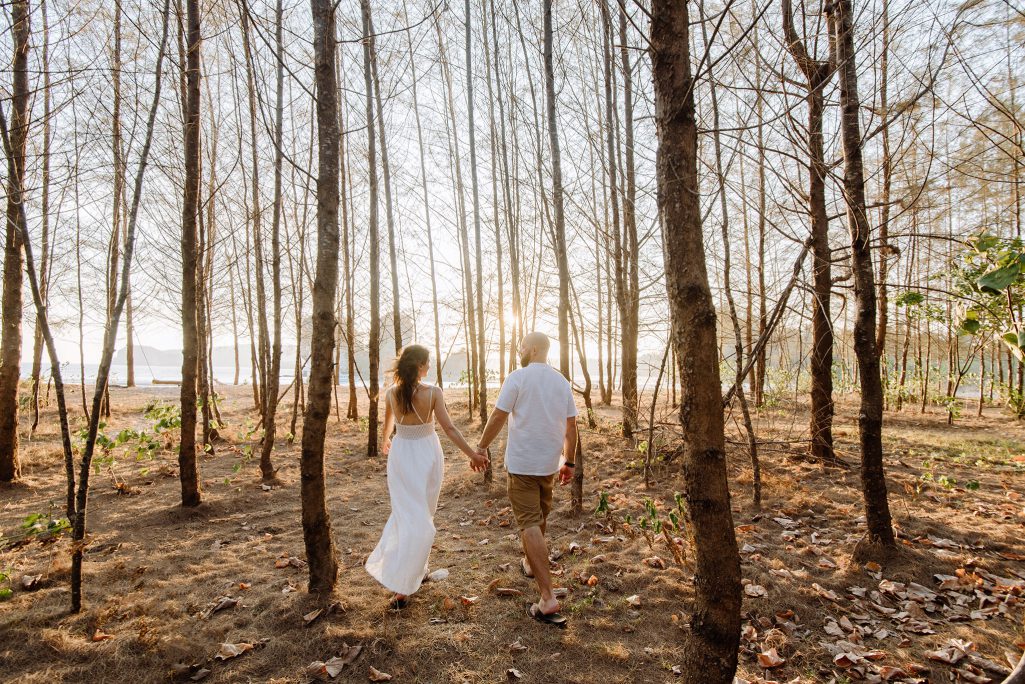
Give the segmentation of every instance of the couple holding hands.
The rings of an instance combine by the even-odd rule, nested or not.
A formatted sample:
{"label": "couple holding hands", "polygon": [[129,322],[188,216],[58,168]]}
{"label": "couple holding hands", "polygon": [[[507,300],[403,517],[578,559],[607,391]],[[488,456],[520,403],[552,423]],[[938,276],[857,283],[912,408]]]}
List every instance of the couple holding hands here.
{"label": "couple holding hands", "polygon": [[429,350],[416,344],[405,348],[395,364],[394,383],[386,393],[383,450],[386,456],[391,513],[379,542],[364,565],[368,573],[394,594],[389,607],[402,610],[423,581],[436,531],[433,520],[438,503],[444,471],[444,457],[435,426],[435,418],[447,436],[469,457],[471,470],[483,472],[489,461],[488,448],[508,421],[509,427],[505,458],[508,475],[508,497],[520,532],[525,558],[521,559],[522,573],[535,579],[541,598],[527,607],[528,614],[538,621],[560,627],[568,624],[553,593],[545,528],[552,503],[554,480],[566,485],[572,478],[577,437],[576,424],[577,411],[569,382],[546,362],[551,343],[546,335],[536,332],[524,336],[519,348],[521,368],[512,372],[503,384],[494,409],[475,448],[466,441],[449,416],[441,388],[422,383],[430,366]]}

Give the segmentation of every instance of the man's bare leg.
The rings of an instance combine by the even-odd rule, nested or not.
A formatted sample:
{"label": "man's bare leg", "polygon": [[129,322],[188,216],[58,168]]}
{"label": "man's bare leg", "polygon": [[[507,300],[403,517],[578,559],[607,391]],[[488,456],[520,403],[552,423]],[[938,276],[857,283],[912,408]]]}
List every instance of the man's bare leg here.
{"label": "man's bare leg", "polygon": [[553,595],[547,545],[543,534],[540,528],[536,526],[522,531],[521,537],[524,550],[541,594],[540,609],[543,614],[551,614],[559,611],[560,605]]}
{"label": "man's bare leg", "polygon": [[[525,555],[521,560],[522,565],[524,574],[529,578],[535,578],[529,562]],[[540,530],[543,537],[546,533],[546,521],[541,523]]]}

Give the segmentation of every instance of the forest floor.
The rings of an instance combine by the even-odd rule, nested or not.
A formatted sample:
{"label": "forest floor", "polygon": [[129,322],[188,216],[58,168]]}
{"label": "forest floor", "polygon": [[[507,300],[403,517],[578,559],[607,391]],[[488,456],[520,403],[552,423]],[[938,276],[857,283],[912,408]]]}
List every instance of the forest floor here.
{"label": "forest floor", "polygon": [[[538,624],[523,613],[535,589],[518,571],[519,545],[504,493],[505,475],[499,466],[489,489],[443,437],[447,466],[430,568],[448,570],[447,579],[426,583],[401,614],[386,610],[387,594],[361,569],[389,513],[384,460],[365,458],[365,424],[331,421],[327,449],[328,503],[341,566],[336,593],[324,602],[306,594],[300,517],[298,445],[282,442],[275,455],[281,483],[268,491],[260,484],[258,462],[241,451],[252,419],[250,390],[227,387],[222,408],[226,439],[200,461],[205,503],[194,511],[180,508],[176,450],[160,448],[142,460],[120,448],[92,479],[82,613],[69,616],[69,539],[16,543],[31,515],[63,515],[64,471],[52,408],[34,439],[22,439],[24,483],[0,489],[0,567],[13,594],[0,603],[0,680],[24,682],[150,682],[204,678],[209,682],[305,682],[317,660],[342,669],[333,681],[368,681],[375,668],[400,682],[672,682],[680,662],[692,573],[677,563],[664,537],[649,543],[636,525],[650,496],[665,521],[681,484],[677,460],[657,465],[652,489],[644,486],[641,454],[618,436],[618,409],[600,408],[597,428],[581,432],[587,450],[584,516],[571,517],[568,488],[558,490],[548,532],[570,627],[564,631]],[[851,468],[826,468],[803,459],[807,407],[796,404],[764,409],[758,417],[764,501],[760,513],[751,504],[752,468],[735,420],[729,420],[731,486],[745,585],[743,641],[738,678],[750,682],[997,681],[1022,651],[1025,598],[1025,426],[995,407],[947,426],[941,411],[887,413],[885,434],[891,508],[901,543],[900,555],[880,567],[851,560],[863,532],[854,403],[841,402],[836,423],[837,449]],[[143,407],[155,400],[175,402],[177,388],[114,389],[108,436],[126,427],[153,431]],[[463,404],[450,400],[463,432],[477,435]],[[602,491],[608,493],[610,516],[593,515]],[[338,602],[309,624],[304,616]]]}

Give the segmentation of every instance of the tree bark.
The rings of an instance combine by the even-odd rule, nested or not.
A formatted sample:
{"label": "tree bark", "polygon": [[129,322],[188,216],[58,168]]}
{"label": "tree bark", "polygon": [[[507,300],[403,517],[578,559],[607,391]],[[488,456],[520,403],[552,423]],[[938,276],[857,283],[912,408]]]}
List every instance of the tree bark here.
{"label": "tree bark", "polygon": [[181,440],[179,450],[179,471],[183,506],[190,507],[198,506],[201,502],[200,481],[196,449],[198,346],[201,342],[198,337],[198,236],[197,223],[199,207],[200,163],[200,74],[201,40],[199,0],[186,0],[187,50],[185,69],[185,102],[184,150],[185,170],[182,216],[181,254],[183,267],[182,282],[182,308],[183,356],[180,398],[181,406]]}
{"label": "tree bark", "polygon": [[570,381],[569,275],[565,229],[564,202],[562,182],[561,159],[556,112],[553,48],[552,15],[552,0],[544,0],[543,10],[544,60],[546,102],[548,131],[552,169],[552,184],[554,223],[554,231],[559,284],[558,326],[559,334],[560,371],[566,379]]}
{"label": "tree bark", "polygon": [[[617,156],[615,147],[616,103],[613,85],[612,25],[607,0],[601,0],[600,6],[603,31],[603,51],[605,114],[605,142],[607,153],[608,188],[614,245],[616,300],[621,318],[625,293],[622,252],[622,232],[620,222],[619,193],[619,184],[617,176]],[[606,373],[608,386],[606,403],[610,403],[614,382],[612,372],[612,344],[611,315],[609,315],[608,348],[607,358],[609,366]],[[624,401],[623,412],[623,433],[628,436],[634,429],[628,425],[627,407]]]}
{"label": "tree bark", "polygon": [[[498,153],[498,135],[495,112],[495,93],[491,67],[492,63],[491,47],[488,38],[487,4],[482,2],[482,39],[485,61],[485,77],[488,95],[490,161],[491,163],[492,215],[496,255],[496,267],[495,276],[497,287],[498,348],[499,374],[499,381],[504,383],[506,372],[505,359],[506,339],[504,291],[502,234],[499,209],[500,199],[498,188],[499,176]],[[497,66],[498,54],[494,54],[495,68],[494,74],[497,75]],[[505,205],[505,215],[508,220],[508,205]],[[478,256],[478,269],[480,274],[481,264]],[[492,17],[492,29],[495,24]],[[484,410],[486,414],[486,400]]]}
{"label": "tree bark", "polygon": [[[713,142],[721,219],[721,234],[723,242],[723,256],[722,287],[725,294],[734,334],[734,359],[736,392],[740,405],[746,434],[748,438],[749,457],[752,465],[752,502],[755,509],[761,510],[762,498],[761,471],[756,436],[741,375],[745,351],[740,323],[731,283],[732,259],[726,185],[726,174],[723,162],[720,128],[720,115],[717,86],[711,63],[709,67],[709,81],[713,118]],[[699,1],[703,42],[710,46],[703,0]],[[647,452],[650,457],[653,446],[650,437]],[[652,415],[655,408],[653,398]],[[659,383],[663,374],[660,370]],[[649,423],[649,436],[652,427]]]}
{"label": "tree bark", "polygon": [[[284,153],[283,147],[284,71],[283,0],[277,0],[275,37],[277,50],[274,159],[274,192],[271,231],[271,278],[273,319],[274,323],[272,344],[265,384],[264,401],[264,437],[261,450],[260,468],[263,481],[275,479],[276,470],[273,465],[272,456],[276,434],[276,418],[281,370],[282,342],[282,295],[280,234],[282,218],[282,168]],[[301,382],[297,375],[296,382]]]}
{"label": "tree bark", "polygon": [[[465,57],[467,85],[467,101],[471,186],[471,193],[473,208],[476,284],[474,290],[476,299],[475,304],[476,316],[477,396],[479,415],[482,427],[487,422],[488,414],[487,408],[486,353],[483,299],[483,274],[480,205],[476,145],[472,57],[471,24],[470,0],[465,0],[464,6],[465,22]],[[490,460],[485,472],[485,482],[491,482],[493,476]]]}
{"label": "tree bark", "polygon": [[376,106],[376,121],[380,145],[380,153],[384,190],[390,269],[392,304],[393,339],[396,356],[400,354],[403,344],[402,324],[399,301],[398,269],[395,228],[394,223],[391,176],[380,82],[372,16],[369,15],[369,28],[370,66]]}
{"label": "tree bark", "polygon": [[841,132],[844,161],[844,187],[848,210],[848,220],[851,238],[851,261],[855,297],[854,344],[861,384],[861,402],[859,416],[859,431],[862,469],[861,473],[869,542],[887,547],[896,546],[888,502],[882,448],[883,397],[879,363],[879,351],[876,345],[876,302],[875,277],[870,248],[870,228],[867,215],[859,113],[860,108],[854,39],[852,0],[839,0],[831,6],[829,18],[836,45],[840,84]]}
{"label": "tree bark", "polygon": [[[128,284],[135,243],[135,232],[144,177],[152,142],[162,83],[161,77],[167,42],[169,21],[169,0],[165,0],[163,7],[163,30],[156,64],[154,94],[147,121],[146,134],[135,179],[131,205],[125,225],[125,249],[120,280],[121,284],[104,334],[103,343],[96,379],[91,412],[87,412],[88,423],[79,474],[77,491],[73,492],[75,483],[74,466],[70,450],[70,438],[66,423],[66,408],[61,397],[63,392],[58,386],[58,409],[62,416],[62,429],[68,485],[68,511],[72,527],[71,612],[80,612],[82,605],[82,571],[86,529],[89,480],[100,421],[101,409],[117,336],[120,318],[128,297]],[[47,325],[44,329],[52,363],[55,367],[55,383],[61,384],[57,354]],[[42,302],[34,276],[30,273],[33,294],[39,313],[43,312]],[[198,16],[190,11],[189,19],[195,19],[195,25],[190,20],[190,36],[199,37]],[[31,244],[26,242],[26,257],[31,261]],[[198,103],[198,82],[194,95]],[[198,136],[198,119],[195,132]],[[192,6],[190,1],[190,10],[199,8]]]}
{"label": "tree bark", "polygon": [[[409,54],[412,84],[413,110],[416,127],[420,169],[421,191],[423,195],[425,222],[431,283],[432,303],[436,382],[438,387],[443,387],[443,361],[440,338],[440,320],[433,236],[427,178],[424,143],[418,96],[418,80],[411,33],[407,31],[407,45]],[[405,3],[403,3],[403,16],[405,23],[410,24]]]}
{"label": "tree bark", "polygon": [[366,91],[367,158],[369,189],[369,202],[368,225],[370,248],[369,262],[370,288],[369,378],[368,442],[367,457],[374,458],[378,457],[378,413],[380,369],[380,276],[379,272],[380,248],[378,221],[378,186],[376,144],[373,123],[374,118],[372,73],[373,41],[369,0],[361,0],[361,9],[363,32],[364,84]]}
{"label": "tree bark", "polygon": [[[266,309],[265,266],[263,248],[263,218],[260,200],[260,174],[258,153],[259,145],[257,126],[258,121],[255,68],[250,32],[250,18],[247,0],[240,0],[242,16],[241,20],[243,51],[245,58],[249,115],[251,166],[251,180],[252,205],[249,226],[251,232],[253,260],[252,269],[256,295],[250,306],[256,310],[253,322],[256,326],[255,337],[251,328],[250,333],[254,359],[253,370],[254,391],[262,425],[266,429],[266,419],[270,358],[270,339]],[[263,465],[261,451],[261,470]]]}
{"label": "tree bark", "polygon": [[[353,255],[354,249],[354,230],[349,209],[352,199],[352,191],[346,135],[340,135],[340,154],[341,198],[343,250],[345,287],[345,335],[346,343],[348,398],[347,409],[347,418],[352,421],[358,421],[358,401],[355,381],[356,373],[355,350],[354,287],[353,272],[355,268]],[[344,131],[344,109],[345,103],[344,95],[339,104],[341,126]]]}
{"label": "tree bark", "polygon": [[[495,92],[498,105],[498,115],[502,170],[502,189],[504,201],[510,270],[511,303],[512,323],[509,340],[509,372],[515,368],[515,351],[518,346],[518,336],[522,334],[521,311],[522,307],[520,297],[521,290],[518,239],[519,232],[513,214],[514,203],[511,190],[512,178],[510,167],[506,125],[505,103],[501,77],[499,47],[503,44],[498,41],[497,24],[497,17],[493,0],[489,0],[491,20],[492,44],[495,50],[494,61],[494,74]],[[500,356],[504,357],[507,350],[501,349]]]}
{"label": "tree bark", "polygon": [[[891,193],[893,170],[893,164],[890,145],[889,126],[884,123],[881,133],[882,139],[882,194],[880,198],[879,258],[878,309],[879,318],[876,335],[876,343],[885,367],[885,348],[888,318],[888,285],[887,280],[890,266],[889,259],[894,253],[889,243],[889,233]],[[880,107],[880,115],[885,123],[890,117],[888,105],[888,70],[890,42],[889,0],[882,0],[882,44],[879,64],[880,68],[879,83]]]}
{"label": "tree bark", "polygon": [[30,92],[28,78],[28,62],[31,35],[29,0],[14,0],[11,6],[11,22],[13,37],[12,89],[11,94],[10,152],[8,156],[8,180],[2,301],[2,338],[0,342],[0,481],[14,481],[20,478],[19,441],[18,427],[19,407],[18,397],[22,340],[21,329],[23,273],[22,239],[17,224],[22,189],[24,185],[26,145],[29,123]]}
{"label": "tree bark", "polygon": [[692,684],[730,684],[736,672],[740,631],[741,586],[740,561],[734,530],[727,479],[724,428],[717,348],[716,319],[705,264],[697,167],[698,141],[690,60],[688,3],[675,0],[653,0],[651,7],[650,53],[652,61],[658,146],[656,169],[659,214],[662,225],[673,340],[682,383],[680,417],[684,438],[684,490],[695,547],[694,609],[684,652],[682,681]]}
{"label": "tree bark", "polygon": [[[48,303],[48,290],[50,263],[50,217],[49,202],[51,131],[51,86],[49,68],[49,31],[46,1],[41,0],[40,5],[42,24],[42,42],[41,58],[43,82],[43,126],[41,188],[41,251],[38,269],[38,284],[44,308]],[[31,378],[33,420],[30,434],[34,436],[39,423],[39,411],[40,405],[39,390],[44,339],[41,322],[38,313],[34,327]]]}
{"label": "tree bark", "polygon": [[458,216],[457,221],[458,240],[462,267],[462,279],[464,303],[464,320],[468,369],[468,408],[472,417],[476,401],[475,386],[477,378],[477,368],[476,321],[474,307],[472,270],[469,261],[468,230],[466,223],[465,195],[462,176],[461,157],[455,109],[452,80],[443,38],[439,23],[435,20],[435,26],[443,78],[445,83],[447,112],[446,125],[452,145],[450,156],[454,165],[456,203]]}
{"label": "tree bark", "polygon": [[794,29],[790,0],[782,0],[783,29],[789,51],[807,80],[809,189],[808,196],[813,262],[812,350],[810,362],[811,388],[811,456],[818,461],[833,463],[836,459],[833,447],[832,424],[834,409],[832,393],[833,333],[831,315],[831,252],[829,244],[825,183],[828,172],[824,156],[823,138],[824,88],[832,78],[837,66],[833,47],[828,61],[815,60]]}
{"label": "tree bark", "polygon": [[[328,594],[334,589],[338,568],[325,496],[324,446],[330,407],[336,318],[335,313],[335,294],[337,289],[339,250],[338,204],[339,200],[339,163],[338,92],[335,65],[336,36],[334,3],[330,0],[311,0],[314,34],[314,66],[318,139],[317,214],[317,258],[313,297],[313,318],[311,368],[307,406],[304,418],[301,457],[302,526],[309,571],[309,591]],[[363,0],[365,26],[368,19],[367,0]]]}
{"label": "tree bark", "polygon": [[625,185],[623,201],[623,294],[620,300],[621,370],[621,381],[623,408],[623,436],[630,437],[637,426],[639,403],[637,369],[639,312],[639,247],[636,217],[636,197],[632,69],[630,59],[630,50],[627,40],[627,23],[625,3],[620,2],[619,25],[619,36],[623,82],[624,106],[623,132]]}

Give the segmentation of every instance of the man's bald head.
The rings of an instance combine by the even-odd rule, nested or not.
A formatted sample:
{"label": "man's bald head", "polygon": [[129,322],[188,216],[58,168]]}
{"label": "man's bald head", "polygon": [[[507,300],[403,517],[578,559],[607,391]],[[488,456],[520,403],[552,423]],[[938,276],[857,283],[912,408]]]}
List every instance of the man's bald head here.
{"label": "man's bald head", "polygon": [[524,367],[534,362],[539,362],[543,363],[547,362],[547,357],[551,344],[548,336],[540,332],[531,332],[524,336],[520,344],[519,349],[521,364]]}

